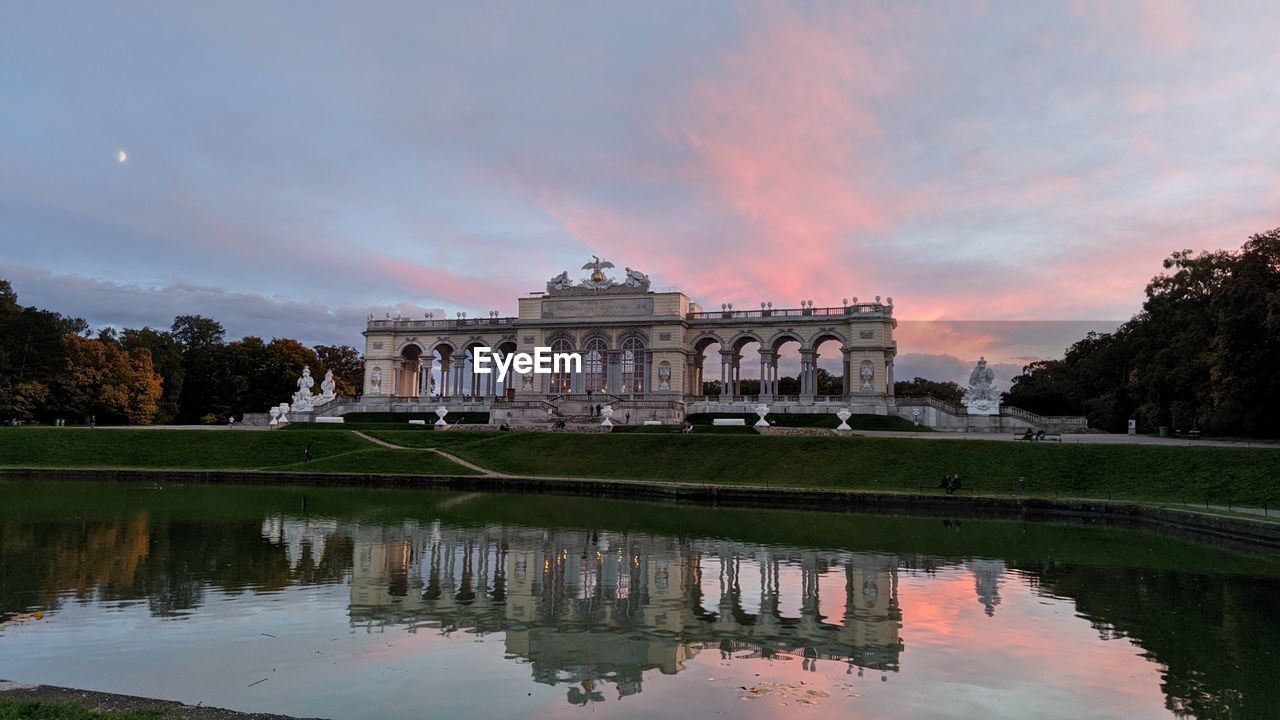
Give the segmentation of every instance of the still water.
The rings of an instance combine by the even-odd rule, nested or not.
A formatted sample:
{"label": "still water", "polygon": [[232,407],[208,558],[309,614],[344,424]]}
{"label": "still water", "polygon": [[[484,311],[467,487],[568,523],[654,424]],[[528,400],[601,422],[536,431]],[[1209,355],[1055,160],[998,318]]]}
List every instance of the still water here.
{"label": "still water", "polygon": [[160,697],[244,710],[333,718],[509,717],[1110,718],[1280,718],[1280,564],[1274,556],[1248,555],[1129,529],[1015,521],[712,508],[559,497],[466,493],[0,482],[0,678]]}

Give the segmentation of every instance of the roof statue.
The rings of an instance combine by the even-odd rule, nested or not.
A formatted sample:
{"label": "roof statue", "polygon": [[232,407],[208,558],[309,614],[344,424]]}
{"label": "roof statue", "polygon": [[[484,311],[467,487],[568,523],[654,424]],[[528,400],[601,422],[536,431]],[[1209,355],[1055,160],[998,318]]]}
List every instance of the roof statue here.
{"label": "roof statue", "polygon": [[606,274],[604,270],[615,268],[615,264],[594,254],[591,260],[583,265],[582,269],[591,271],[590,276],[580,279],[576,284],[571,280],[567,271],[562,272],[549,280],[546,284],[546,293],[552,296],[597,294],[604,293],[616,294],[642,292],[649,292],[650,282],[648,275],[627,266],[625,278],[620,281],[616,278]]}

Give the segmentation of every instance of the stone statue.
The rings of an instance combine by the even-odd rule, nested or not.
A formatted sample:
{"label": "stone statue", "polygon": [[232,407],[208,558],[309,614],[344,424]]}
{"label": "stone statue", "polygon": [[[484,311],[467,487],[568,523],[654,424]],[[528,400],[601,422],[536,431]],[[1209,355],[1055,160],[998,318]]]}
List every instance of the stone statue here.
{"label": "stone statue", "polygon": [[860,389],[863,391],[870,391],[874,389],[871,383],[874,377],[874,365],[868,360],[864,360],[861,364],[859,370],[859,376],[861,380],[861,385]]}
{"label": "stone statue", "polygon": [[648,290],[650,285],[650,280],[647,275],[637,270],[626,266],[625,270],[627,278],[624,283],[625,287],[643,290]]}
{"label": "stone statue", "polygon": [[291,408],[292,412],[311,412],[313,408],[311,389],[315,384],[308,367],[304,367],[301,375],[296,384],[298,389],[293,396],[293,402]]}
{"label": "stone statue", "polygon": [[334,380],[332,370],[326,370],[325,376],[321,384],[321,393],[319,397],[319,402],[327,402],[335,398],[335,390],[336,384]]}
{"label": "stone statue", "polygon": [[659,390],[669,390],[672,371],[670,365],[664,361],[664,362],[659,365],[658,371],[658,375],[660,383]]}
{"label": "stone statue", "polygon": [[969,379],[969,386],[962,401],[970,414],[987,415],[999,414],[1000,397],[994,386],[994,373],[988,366],[986,360],[982,356],[971,372]]}
{"label": "stone statue", "polygon": [[552,278],[547,282],[546,287],[548,293],[560,292],[568,289],[572,287],[574,283],[570,279],[567,270]]}
{"label": "stone statue", "polygon": [[380,368],[376,367],[373,370],[371,377],[371,394],[380,394],[381,392],[382,372]]}

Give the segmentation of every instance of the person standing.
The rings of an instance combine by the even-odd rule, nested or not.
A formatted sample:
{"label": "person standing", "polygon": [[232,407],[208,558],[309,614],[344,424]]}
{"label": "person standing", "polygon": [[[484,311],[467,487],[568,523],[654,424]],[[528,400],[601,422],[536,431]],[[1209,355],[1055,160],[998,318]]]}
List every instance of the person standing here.
{"label": "person standing", "polygon": [[304,462],[309,462],[312,458],[312,453],[311,446],[307,445],[304,451]]}

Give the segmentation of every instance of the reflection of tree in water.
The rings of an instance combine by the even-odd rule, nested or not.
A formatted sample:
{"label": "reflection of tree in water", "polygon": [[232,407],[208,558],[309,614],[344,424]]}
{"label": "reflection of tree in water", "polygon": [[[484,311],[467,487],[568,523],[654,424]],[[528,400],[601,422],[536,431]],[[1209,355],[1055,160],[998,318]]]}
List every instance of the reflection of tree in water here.
{"label": "reflection of tree in water", "polygon": [[1046,593],[1073,598],[1080,614],[1090,620],[1103,639],[1127,638],[1146,651],[1146,657],[1167,667],[1162,681],[1168,709],[1181,717],[1210,718],[1280,718],[1280,696],[1277,692],[1276,648],[1280,647],[1280,595],[1274,592],[1274,583],[1235,576],[1209,576],[1148,569],[1048,565],[1022,567]]}
{"label": "reflection of tree in water", "polygon": [[286,546],[263,535],[261,522],[199,521],[154,518],[140,512],[120,514],[117,519],[67,522],[25,522],[10,520],[0,525],[0,567],[4,568],[5,581],[0,583],[0,614],[19,613],[33,607],[57,609],[67,597],[113,601],[146,600],[154,616],[176,616],[202,606],[209,587],[231,594],[250,588],[262,592],[277,591],[298,583],[339,582],[350,568],[351,546],[349,537],[336,537],[319,558],[312,556],[310,543],[302,543],[303,552],[291,563]]}

